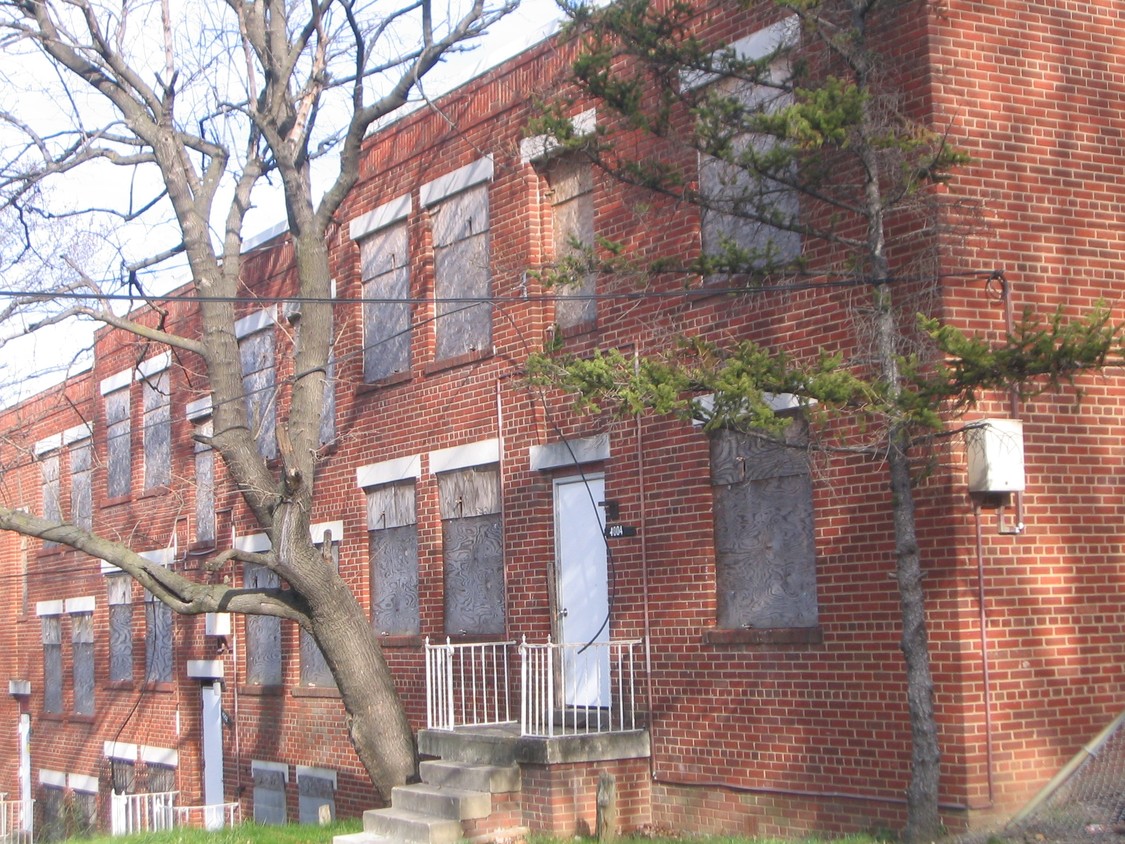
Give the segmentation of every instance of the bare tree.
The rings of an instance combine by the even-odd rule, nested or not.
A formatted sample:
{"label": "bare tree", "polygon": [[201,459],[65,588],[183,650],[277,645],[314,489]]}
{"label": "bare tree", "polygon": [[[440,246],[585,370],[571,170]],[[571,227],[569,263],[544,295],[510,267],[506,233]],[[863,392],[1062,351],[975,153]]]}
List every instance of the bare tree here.
{"label": "bare tree", "polygon": [[[198,581],[150,563],[123,543],[75,526],[0,507],[0,528],[63,544],[119,566],[178,613],[241,612],[293,620],[315,637],[339,687],[357,753],[384,798],[416,768],[412,734],[367,616],[344,580],[322,558],[310,536],[319,424],[333,332],[327,235],[335,213],[357,179],[363,139],[371,126],[404,106],[427,73],[515,7],[517,0],[471,0],[445,20],[429,0],[386,5],[362,0],[314,0],[305,4],[261,0],[191,3],[174,14],[173,3],[85,0],[4,0],[0,5],[0,42],[9,60],[43,61],[54,93],[50,99],[4,103],[5,154],[0,162],[0,194],[17,240],[13,254],[35,247],[37,223],[91,214],[149,227],[143,255],[125,245],[116,290],[75,261],[11,304],[4,316],[25,319],[7,337],[77,315],[130,332],[147,341],[199,356],[213,401],[213,445],[272,547],[267,554],[222,554],[211,565],[221,565],[232,556],[270,568],[289,589],[245,589]],[[274,468],[260,455],[248,414],[235,329],[246,217],[269,181],[280,185],[294,254],[301,329],[293,347],[291,402],[277,431],[280,465]],[[184,336],[113,306],[108,293],[145,294],[139,274],[175,258],[183,262],[199,302],[201,336]],[[53,184],[91,169],[114,170],[122,195],[61,208]],[[314,186],[314,162],[331,152],[336,162],[322,192]]]}

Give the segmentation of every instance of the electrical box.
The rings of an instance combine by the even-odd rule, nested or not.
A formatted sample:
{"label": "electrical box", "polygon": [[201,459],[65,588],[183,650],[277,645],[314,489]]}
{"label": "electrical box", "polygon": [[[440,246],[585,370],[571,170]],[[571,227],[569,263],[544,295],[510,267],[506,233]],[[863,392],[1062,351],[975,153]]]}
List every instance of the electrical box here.
{"label": "electrical box", "polygon": [[209,636],[229,636],[231,633],[231,614],[225,613],[207,613],[205,616],[205,634]]}
{"label": "electrical box", "polygon": [[1024,453],[1022,422],[1017,419],[995,418],[979,420],[970,424],[966,436],[969,492],[974,493],[1001,493],[1022,492],[1025,488]]}

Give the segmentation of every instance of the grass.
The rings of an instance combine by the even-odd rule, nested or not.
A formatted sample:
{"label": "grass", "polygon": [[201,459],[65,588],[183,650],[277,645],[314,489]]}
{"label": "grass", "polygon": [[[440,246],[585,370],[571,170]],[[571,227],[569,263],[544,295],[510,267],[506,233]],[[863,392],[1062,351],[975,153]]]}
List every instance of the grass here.
{"label": "grass", "polygon": [[334,835],[361,831],[362,827],[361,819],[349,819],[325,826],[292,824],[283,826],[259,825],[249,822],[233,827],[211,832],[200,829],[183,828],[159,832],[141,833],[128,836],[102,836],[84,839],[71,839],[76,843],[80,841],[84,844],[330,844]]}
{"label": "grass", "polygon": [[[131,836],[103,837],[71,840],[85,844],[329,844],[334,835],[360,831],[361,827],[360,819],[349,819],[323,827],[308,825],[264,826],[248,822],[236,827],[210,832],[199,829],[179,829],[156,833],[143,833]],[[824,844],[831,839],[812,837],[804,837],[785,840],[731,836],[682,836],[667,835],[619,836],[616,844],[748,844]],[[884,844],[889,839],[879,836],[853,835],[831,840],[833,844]],[[539,835],[531,835],[527,844],[573,844],[577,842],[596,844],[596,839],[562,839]]]}

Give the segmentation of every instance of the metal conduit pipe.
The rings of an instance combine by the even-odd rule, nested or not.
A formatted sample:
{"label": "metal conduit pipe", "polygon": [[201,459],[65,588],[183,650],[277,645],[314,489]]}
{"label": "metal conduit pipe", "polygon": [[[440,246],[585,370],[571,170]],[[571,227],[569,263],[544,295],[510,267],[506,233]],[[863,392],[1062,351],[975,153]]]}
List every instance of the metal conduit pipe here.
{"label": "metal conduit pipe", "polygon": [[991,808],[994,803],[994,778],[993,729],[991,713],[992,707],[987,625],[986,592],[984,582],[984,572],[981,509],[979,503],[974,503],[978,591],[979,627],[979,642],[982,664],[981,674],[982,678],[985,721],[986,765],[988,804],[982,808]]}

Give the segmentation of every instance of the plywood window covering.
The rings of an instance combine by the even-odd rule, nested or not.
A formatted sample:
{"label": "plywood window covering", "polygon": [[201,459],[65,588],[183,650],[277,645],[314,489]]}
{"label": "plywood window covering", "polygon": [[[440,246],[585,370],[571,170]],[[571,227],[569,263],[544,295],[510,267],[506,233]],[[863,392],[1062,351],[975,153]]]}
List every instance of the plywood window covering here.
{"label": "plywood window covering", "polygon": [[51,714],[61,714],[63,705],[62,693],[63,679],[62,652],[62,633],[61,616],[57,614],[41,615],[41,632],[44,651],[44,671],[43,712]]}
{"label": "plywood window covering", "polygon": [[[802,242],[799,233],[786,228],[785,224],[796,221],[799,209],[797,192],[777,180],[754,177],[737,162],[740,154],[749,151],[765,154],[776,140],[747,132],[733,139],[731,154],[722,159],[701,153],[699,160],[699,189],[703,199],[701,227],[702,247],[705,255],[716,256],[730,247],[760,256],[759,262],[794,259],[801,253]],[[710,81],[704,94],[721,100],[723,104],[715,107],[729,111],[732,104],[741,104],[749,114],[758,109],[773,110],[788,106],[792,98],[771,85],[759,85],[733,78],[723,78]],[[764,31],[744,59],[762,58],[777,46],[779,35],[769,35]],[[789,75],[789,61],[783,56],[776,59],[769,69],[770,78],[780,82]],[[735,52],[744,53],[740,46],[734,45]]]}
{"label": "plywood window covering", "polygon": [[488,183],[476,185],[446,198],[434,207],[432,220],[435,267],[435,359],[441,361],[491,349],[492,322]]}
{"label": "plywood window covering", "polygon": [[503,551],[499,468],[494,464],[460,469],[438,474],[445,571],[445,629],[449,635],[503,634],[505,628],[505,599],[503,569]]}
{"label": "plywood window covering", "polygon": [[420,631],[418,587],[418,541],[415,480],[380,485],[367,490],[367,520],[369,529],[372,594],[372,625],[379,635],[418,635]]}
{"label": "plywood window covering", "polygon": [[268,460],[277,456],[276,428],[276,387],[275,342],[272,322],[264,327],[240,337],[239,344],[246,407],[250,429],[256,441],[259,453]]}
{"label": "plywood window covering", "polygon": [[106,577],[109,611],[109,678],[111,682],[130,682],[133,677],[133,630],[132,578],[124,573]]}
{"label": "plywood window covering", "polygon": [[145,681],[151,683],[171,682],[173,678],[173,614],[171,609],[146,590],[145,595],[145,657],[146,661]]}
{"label": "plywood window covering", "polygon": [[[302,628],[300,635],[300,663],[301,685],[308,687],[335,688],[335,680],[324,656],[314,636]],[[326,564],[339,571],[340,537],[330,538],[326,549],[323,538],[314,544],[320,549]]]}
{"label": "plywood window covering", "polygon": [[807,453],[801,446],[807,442],[807,423],[799,417],[790,420],[783,443],[761,435],[721,429],[711,436],[711,470],[714,498],[718,627],[769,629],[812,627],[818,624],[816,589],[812,484]]}
{"label": "plywood window covering", "polygon": [[94,715],[94,632],[92,612],[71,613],[73,659],[72,670],[74,691],[73,698],[73,710],[76,715],[89,716]]}
{"label": "plywood window covering", "polygon": [[[214,451],[207,442],[201,442],[197,439],[194,444],[195,498],[195,541],[202,545],[212,545],[215,540],[215,504]],[[212,434],[213,424],[210,418],[195,421],[195,432],[199,437],[209,438]]]}
{"label": "plywood window covering", "polygon": [[374,383],[410,370],[410,354],[412,310],[410,302],[409,245],[406,221],[401,221],[375,232],[361,241],[360,250],[363,295],[364,379],[366,383]]}
{"label": "plywood window covering", "polygon": [[71,444],[69,448],[71,480],[71,507],[72,519],[75,525],[86,530],[91,530],[93,525],[93,496],[92,487],[93,465],[93,453],[92,442],[88,437]]}
{"label": "plywood window covering", "polygon": [[109,498],[117,498],[128,495],[130,491],[131,465],[131,433],[129,388],[127,386],[104,395],[106,422],[107,450],[107,468],[106,493]]}
{"label": "plywood window covering", "polygon": [[171,480],[171,405],[169,372],[166,370],[144,376],[142,381],[144,478],[145,491],[168,485]]}
{"label": "plywood window covering", "polygon": [[596,290],[596,273],[583,271],[594,243],[594,202],[592,166],[589,161],[575,156],[563,156],[551,160],[547,168],[547,177],[552,193],[553,240],[556,265],[566,267],[568,259],[573,266],[568,278],[559,282],[553,291],[556,295],[555,320],[560,327],[567,329],[580,325],[594,322],[596,315],[596,300],[592,297]]}
{"label": "plywood window covering", "polygon": [[[247,641],[247,682],[252,685],[271,686],[280,686],[282,682],[281,637],[281,620],[277,617],[248,615],[246,619]],[[263,566],[246,564],[244,571],[244,586],[249,589],[274,589],[280,587],[280,579],[276,573]]]}

